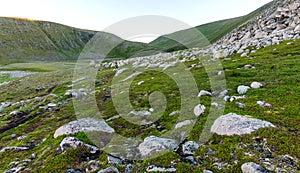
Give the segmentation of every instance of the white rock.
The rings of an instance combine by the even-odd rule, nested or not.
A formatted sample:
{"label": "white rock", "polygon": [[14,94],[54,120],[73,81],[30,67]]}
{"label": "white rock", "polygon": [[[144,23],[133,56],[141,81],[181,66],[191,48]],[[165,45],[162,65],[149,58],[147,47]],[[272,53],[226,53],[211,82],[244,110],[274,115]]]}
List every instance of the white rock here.
{"label": "white rock", "polygon": [[143,81],[141,81],[136,84],[139,86],[145,82]]}
{"label": "white rock", "polygon": [[54,138],[56,138],[59,136],[71,134],[75,134],[81,132],[99,131],[109,133],[113,133],[114,131],[115,130],[108,125],[102,120],[98,120],[90,118],[83,118],[85,119],[81,119],[74,121],[62,126],[58,129],[56,131],[54,135]]}
{"label": "white rock", "polygon": [[244,109],[242,108],[246,108],[246,105],[242,103],[238,102],[236,102],[236,104],[238,107]]}
{"label": "white rock", "polygon": [[244,95],[242,96],[234,96],[230,97],[229,101],[232,102],[240,99],[244,99],[247,97]]}
{"label": "white rock", "polygon": [[248,90],[252,89],[248,86],[241,85],[241,87],[240,85],[237,89],[237,92],[240,94],[244,94],[248,92]]}
{"label": "white rock", "polygon": [[258,82],[252,82],[250,86],[252,88],[257,89],[263,87],[263,84],[262,84]]}
{"label": "white rock", "polygon": [[169,116],[172,116],[180,114],[179,113],[179,111],[175,111],[169,114]]}
{"label": "white rock", "polygon": [[119,70],[118,70],[115,75],[116,76],[120,75],[122,73],[127,70],[128,70],[128,68],[124,68]]}
{"label": "white rock", "polygon": [[54,103],[50,103],[49,102],[48,107],[56,107],[58,105]]}
{"label": "white rock", "polygon": [[94,154],[95,153],[100,150],[98,149],[100,148],[98,148],[94,146],[92,146],[88,144],[86,144],[78,139],[79,138],[71,137],[67,137],[63,139],[63,140],[60,144],[60,150],[63,152],[70,148],[72,148],[72,149],[80,147],[84,147],[90,150],[90,152]]}
{"label": "white rock", "polygon": [[116,167],[110,166],[112,167],[109,167],[105,169],[98,171],[98,173],[119,173],[118,169]]}
{"label": "white rock", "polygon": [[300,32],[300,25],[299,25],[295,27],[294,31],[296,32]]}
{"label": "white rock", "polygon": [[229,113],[218,118],[214,123],[211,128],[211,133],[215,133],[219,135],[228,135],[226,136],[239,135],[250,134],[255,131],[256,131],[261,128],[274,127],[275,127],[272,123],[265,121],[261,120],[238,115],[233,113]]}
{"label": "white rock", "polygon": [[203,105],[200,104],[198,105],[194,108],[194,112],[195,116],[199,117],[201,115],[205,112],[206,107]]}
{"label": "white rock", "polygon": [[243,173],[263,173],[267,172],[263,167],[253,162],[247,162],[249,163],[244,163],[241,167]]}
{"label": "white rock", "polygon": [[150,111],[131,111],[130,114],[132,114],[136,116],[148,116],[152,114]]}
{"label": "white rock", "polygon": [[229,91],[227,90],[222,91],[220,92],[218,97],[220,98],[224,98],[227,94],[228,96]]}
{"label": "white rock", "polygon": [[176,123],[175,129],[177,129],[190,124],[192,123],[191,120],[187,120],[182,122],[181,122],[177,124]]}
{"label": "white rock", "polygon": [[138,148],[140,152],[143,157],[151,156],[151,155],[156,153],[157,152],[168,150],[172,151],[176,151],[178,148],[179,147],[175,140],[171,139],[161,138],[155,136],[152,136],[145,138],[143,142],[138,146]]}
{"label": "white rock", "polygon": [[269,108],[273,106],[265,101],[257,101],[257,104],[262,107]]}
{"label": "white rock", "polygon": [[21,167],[16,167],[8,170],[3,173],[17,173],[23,170],[24,169],[26,168],[23,166],[19,166]]}
{"label": "white rock", "polygon": [[211,92],[205,91],[206,90],[201,90],[199,94],[198,93],[198,97],[205,96],[212,96]]}
{"label": "white rock", "polygon": [[176,172],[176,168],[168,168],[158,167],[154,165],[151,165],[147,167],[146,171],[149,172]]}
{"label": "white rock", "polygon": [[12,147],[7,147],[3,148],[0,152],[1,153],[8,151],[14,150],[17,151],[25,151],[30,149],[27,147],[20,147],[14,146]]}

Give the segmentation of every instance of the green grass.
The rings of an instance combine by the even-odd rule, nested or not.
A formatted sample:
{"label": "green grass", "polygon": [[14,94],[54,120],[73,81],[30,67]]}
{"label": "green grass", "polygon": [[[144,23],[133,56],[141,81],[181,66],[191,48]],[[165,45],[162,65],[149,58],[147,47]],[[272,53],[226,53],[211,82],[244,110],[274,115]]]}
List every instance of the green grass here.
{"label": "green grass", "polygon": [[[149,45],[162,49],[165,51],[169,51],[180,50],[193,47],[204,47],[212,43],[214,43],[234,29],[238,27],[246,22],[251,19],[252,19],[262,13],[266,9],[270,7],[275,2],[271,2],[267,4],[247,15],[235,18],[218,21],[197,26],[193,28],[180,31],[170,34],[162,36],[155,40],[149,43]],[[202,35],[201,37],[197,32],[198,30]],[[180,39],[180,43],[176,42]]]}
{"label": "green grass", "polygon": [[[165,167],[176,166],[178,172],[200,172],[207,169],[217,172],[240,172],[240,168],[243,163],[251,161],[262,164],[258,159],[267,153],[257,151],[256,147],[261,147],[262,143],[255,140],[257,138],[266,140],[264,145],[272,151],[271,163],[277,165],[281,157],[287,154],[295,158],[300,158],[300,151],[299,147],[300,139],[299,135],[300,127],[300,105],[299,101],[300,89],[300,40],[282,42],[281,44],[268,47],[242,58],[237,54],[230,56],[231,60],[227,61],[221,59],[226,76],[227,87],[232,95],[237,95],[236,88],[240,85],[250,85],[254,80],[264,84],[263,88],[250,90],[247,94],[247,98],[239,101],[247,105],[245,109],[238,108],[234,102],[226,104],[225,113],[237,113],[272,122],[277,128],[262,129],[249,135],[227,137],[214,135],[196,151],[195,159],[202,163],[196,166],[186,162],[179,162],[178,159],[183,160],[183,157],[176,153],[172,152],[159,157],[135,162],[134,171],[139,172],[144,172],[147,166],[152,164]],[[36,156],[25,171],[42,172],[64,172],[70,168],[86,168],[88,163],[82,162],[88,154],[81,148],[67,151],[63,154],[57,154],[56,150],[64,136],[54,139],[53,135],[56,129],[62,125],[76,119],[72,102],[58,107],[55,111],[47,111],[37,110],[38,106],[46,104],[51,101],[59,102],[67,98],[63,97],[53,98],[48,97],[41,103],[31,103],[21,109],[24,112],[28,111],[29,115],[38,114],[34,118],[17,127],[0,134],[0,147],[11,146],[26,146],[33,142],[38,142],[37,146],[28,151],[0,153],[0,172],[10,168],[9,163],[16,160],[23,160],[31,157],[34,152]],[[177,121],[179,116],[172,117],[168,116],[172,111],[180,110],[180,95],[177,84],[169,77],[159,72],[149,71],[136,77],[130,88],[130,100],[134,108],[140,110],[145,110],[150,107],[148,97],[152,91],[161,91],[165,95],[168,102],[166,109],[157,123],[164,128],[160,131],[154,127],[143,127],[130,123],[122,118],[116,119],[108,123],[120,134],[126,137],[134,137],[142,139],[150,135],[161,136],[173,128]],[[51,72],[34,75],[12,82],[7,86],[0,86],[0,102],[9,101],[17,101],[29,99],[39,96],[45,96],[52,93],[62,96],[70,87],[73,72],[72,68],[64,71],[62,66],[57,63],[52,63],[49,68],[41,63],[31,63],[29,67],[40,69],[51,68]],[[115,71],[111,69],[103,69],[97,74],[96,97],[99,109],[105,120],[118,114],[111,99],[106,99],[110,94],[110,87]],[[196,81],[199,90],[210,90],[210,84],[205,69],[201,67],[194,67],[190,69]],[[187,139],[197,141],[208,117],[208,112],[199,117],[193,129]],[[8,114],[18,107],[12,107],[0,113],[0,125],[2,126],[8,123],[13,117]],[[100,161],[101,168],[103,169],[109,166],[106,157],[106,153],[102,152],[96,160]],[[89,144],[94,144],[84,133],[72,135]],[[272,108],[261,108],[255,102],[259,100],[264,100],[272,104]],[[209,109],[211,100],[209,97],[201,97],[198,101]],[[216,162],[228,163],[233,166],[226,166],[220,171],[212,164]],[[28,136],[21,141],[10,138],[12,134]],[[217,153],[211,157],[205,154],[208,148],[214,149]],[[255,65],[256,69],[246,69],[242,67],[247,64]],[[23,67],[19,64],[12,64],[7,67],[18,69]],[[186,62],[186,66],[200,63],[199,59],[191,62]],[[125,170],[125,165],[117,166],[121,172]],[[41,91],[35,91],[40,86],[46,87]],[[254,157],[249,157],[246,153],[253,153]],[[145,81],[141,86],[136,84],[141,81]],[[7,75],[1,78],[7,79]]]}

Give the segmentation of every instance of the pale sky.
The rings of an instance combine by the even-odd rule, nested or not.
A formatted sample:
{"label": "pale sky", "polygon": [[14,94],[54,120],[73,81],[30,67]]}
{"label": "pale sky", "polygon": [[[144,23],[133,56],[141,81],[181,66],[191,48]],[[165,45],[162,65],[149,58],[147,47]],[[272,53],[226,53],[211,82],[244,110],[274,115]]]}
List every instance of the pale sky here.
{"label": "pale sky", "polygon": [[20,17],[41,20],[50,21],[67,25],[79,28],[100,31],[113,24],[124,19],[144,15],[160,15],[174,18],[184,22],[191,26],[195,26],[206,23],[245,15],[264,5],[272,0],[0,0],[0,17]]}

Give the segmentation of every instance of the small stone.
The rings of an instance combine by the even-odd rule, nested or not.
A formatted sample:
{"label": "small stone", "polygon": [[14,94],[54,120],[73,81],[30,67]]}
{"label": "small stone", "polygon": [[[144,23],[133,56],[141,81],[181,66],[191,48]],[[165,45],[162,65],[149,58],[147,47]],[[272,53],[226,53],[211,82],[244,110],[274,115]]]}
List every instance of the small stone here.
{"label": "small stone", "polygon": [[210,148],[208,148],[206,152],[206,155],[215,155],[216,154],[215,150],[214,150]]}
{"label": "small stone", "polygon": [[203,105],[200,104],[198,105],[194,108],[194,112],[195,116],[199,117],[201,115],[205,112],[206,107]]}
{"label": "small stone", "polygon": [[123,163],[123,161],[121,159],[114,156],[108,154],[107,156],[108,162],[108,163],[115,164],[119,165]]}
{"label": "small stone", "polygon": [[244,99],[247,97],[244,95],[242,96],[234,96],[230,97],[229,101],[231,102],[235,101],[239,99]]}
{"label": "small stone", "polygon": [[14,146],[12,147],[7,147],[3,148],[0,152],[1,153],[8,151],[14,150],[17,151],[25,151],[30,149],[27,147],[20,147]]}
{"label": "small stone", "polygon": [[179,113],[179,111],[175,111],[169,114],[169,116],[172,116],[180,114]]}
{"label": "small stone", "polygon": [[166,168],[158,167],[154,165],[151,165],[147,167],[146,171],[149,172],[176,172],[176,168]]}
{"label": "small stone", "polygon": [[194,155],[196,150],[199,148],[199,144],[193,141],[187,141],[189,142],[185,142],[182,146],[182,151],[184,155]]}
{"label": "small stone", "polygon": [[212,96],[211,92],[205,91],[206,90],[201,90],[199,94],[198,93],[198,97],[205,96]]}
{"label": "small stone", "polygon": [[184,158],[186,161],[194,165],[197,165],[198,164],[194,157],[195,156],[188,156]]}
{"label": "small stone", "polygon": [[119,171],[116,167],[110,166],[112,167],[109,167],[105,169],[98,171],[98,173],[119,173]]}
{"label": "small stone", "polygon": [[188,120],[181,122],[177,124],[176,123],[175,129],[177,129],[188,125],[192,123],[192,121],[191,120]]}
{"label": "small stone", "polygon": [[221,98],[223,98],[228,95],[229,91],[227,90],[223,90],[225,91],[220,92],[218,97]]}
{"label": "small stone", "polygon": [[28,136],[23,135],[23,136],[18,137],[17,140],[19,141],[24,139]]}
{"label": "small stone", "polygon": [[294,31],[296,32],[300,32],[300,25],[299,25],[295,27]]}
{"label": "small stone", "polygon": [[244,163],[241,167],[243,173],[266,173],[267,171],[261,166],[253,162],[247,162],[249,163]]}
{"label": "small stone", "polygon": [[248,90],[252,89],[248,86],[241,85],[241,87],[240,85],[237,89],[237,92],[240,94],[244,94],[248,92]]}
{"label": "small stone", "polygon": [[203,173],[214,173],[212,171],[208,170],[204,170]]}
{"label": "small stone", "polygon": [[133,165],[132,164],[128,164],[125,168],[125,173],[132,173],[133,171]]}
{"label": "small stone", "polygon": [[270,108],[273,106],[265,101],[257,101],[257,104],[262,107],[266,108]]}
{"label": "small stone", "polygon": [[82,171],[73,169],[69,169],[65,172],[68,173],[82,173],[80,172]]}
{"label": "small stone", "polygon": [[236,104],[239,108],[243,109],[246,108],[246,105],[242,103],[238,102],[236,102]]}
{"label": "small stone", "polygon": [[49,103],[47,106],[51,108],[56,107],[58,105],[54,103]]}
{"label": "small stone", "polygon": [[13,134],[10,136],[12,140],[14,138],[18,135],[15,134]]}
{"label": "small stone", "polygon": [[145,82],[143,81],[141,81],[136,84],[139,86]]}
{"label": "small stone", "polygon": [[9,170],[7,170],[3,173],[17,173],[23,170],[24,169],[26,168],[23,166],[19,166],[21,167],[16,167]]}
{"label": "small stone", "polygon": [[258,82],[252,82],[250,86],[251,88],[256,89],[263,87],[263,84],[262,84]]}

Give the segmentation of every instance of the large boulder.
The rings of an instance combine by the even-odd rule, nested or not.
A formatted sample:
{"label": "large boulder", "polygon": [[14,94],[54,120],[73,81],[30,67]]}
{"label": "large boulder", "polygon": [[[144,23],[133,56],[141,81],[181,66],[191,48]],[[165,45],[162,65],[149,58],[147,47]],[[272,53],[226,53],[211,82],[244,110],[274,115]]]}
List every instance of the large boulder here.
{"label": "large boulder", "polygon": [[63,135],[74,134],[81,132],[99,131],[107,133],[113,133],[114,131],[115,130],[108,125],[102,120],[98,120],[90,118],[83,118],[85,119],[81,119],[74,121],[71,122],[62,126],[58,129],[56,131],[54,135],[54,138],[56,138]]}
{"label": "large boulder", "polygon": [[146,138],[145,138],[143,142],[138,146],[138,148],[140,152],[143,157],[151,156],[151,155],[156,153],[157,152],[168,150],[172,151],[176,151],[179,147],[176,141],[172,139],[160,138],[155,136],[151,136]]}
{"label": "large boulder", "polygon": [[261,166],[253,162],[250,162],[243,164],[241,167],[243,173],[267,173],[268,171]]}
{"label": "large boulder", "polygon": [[256,131],[261,128],[274,127],[275,127],[272,123],[265,121],[260,120],[258,119],[250,118],[243,116],[238,115],[234,113],[229,113],[218,118],[214,123],[211,128],[211,133],[215,133],[219,135],[228,135],[226,136],[239,135],[250,134],[255,131]]}

